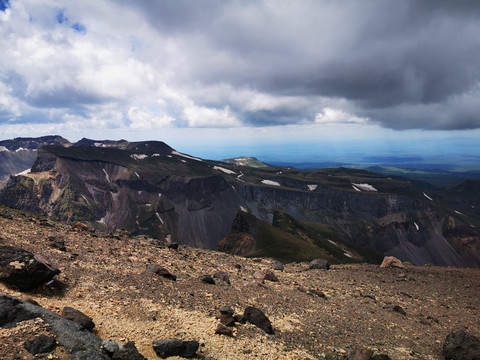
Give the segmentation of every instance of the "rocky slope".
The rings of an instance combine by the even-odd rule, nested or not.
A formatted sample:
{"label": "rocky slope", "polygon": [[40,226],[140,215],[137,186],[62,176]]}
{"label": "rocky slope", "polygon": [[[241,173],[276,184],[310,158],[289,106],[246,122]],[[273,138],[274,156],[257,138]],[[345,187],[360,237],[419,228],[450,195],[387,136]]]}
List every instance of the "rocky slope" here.
{"label": "rocky slope", "polygon": [[[29,298],[56,315],[22,321],[9,328],[0,328],[0,359],[67,359],[69,349],[60,344],[66,341],[58,336],[53,319],[58,319],[64,307],[72,307],[91,317],[96,325],[92,332],[101,339],[109,339],[121,344],[133,341],[141,354],[149,359],[159,359],[152,347],[152,341],[173,339],[194,340],[201,343],[196,355],[202,359],[352,359],[356,348],[369,348],[374,355],[386,354],[394,360],[419,359],[443,359],[442,349],[447,333],[462,330],[477,337],[480,333],[479,270],[429,266],[382,269],[377,265],[332,265],[330,270],[308,270],[308,263],[287,263],[282,271],[272,269],[272,258],[252,259],[183,246],[177,250],[166,247],[156,239],[145,237],[131,237],[126,233],[104,234],[84,226],[53,222],[48,219],[6,208],[0,208],[1,245],[19,247],[46,258],[61,270],[55,281],[27,292],[0,283],[0,292],[22,299]],[[252,306],[262,310],[271,322],[273,333],[269,335],[253,324],[236,323],[231,337],[215,334],[219,321],[219,311],[224,306],[230,306],[236,314],[242,314],[246,308]],[[41,334],[57,338],[57,347],[52,351],[34,356],[25,349],[24,344]],[[231,284],[215,277],[215,284],[205,283],[200,278],[220,271],[225,272]],[[176,277],[176,282],[152,272],[152,265],[162,266]],[[257,273],[273,270],[277,282],[259,279]],[[66,251],[52,245],[51,239],[53,235],[64,240]]]}
{"label": "rocky slope", "polygon": [[[64,221],[81,220],[108,231],[123,228],[134,234],[145,234],[160,239],[165,239],[204,248],[213,249],[230,233],[232,224],[239,210],[246,211],[264,223],[272,224],[276,213],[282,211],[300,222],[311,224],[310,230],[321,232],[308,238],[321,237],[327,241],[322,229],[328,228],[331,236],[339,239],[350,248],[371,248],[387,255],[393,255],[416,264],[434,263],[439,265],[480,266],[480,217],[474,198],[466,195],[456,196],[457,192],[442,193],[424,189],[405,179],[393,179],[367,171],[340,168],[311,171],[265,167],[258,168],[205,160],[178,152],[162,142],[98,141],[83,139],[72,147],[45,146],[40,149],[31,173],[11,178],[0,194],[0,202],[18,208],[42,213]],[[293,252],[288,260],[301,260]],[[268,238],[257,238],[261,242],[269,242]],[[283,245],[278,241],[272,250]],[[270,255],[263,250],[262,255]]]}

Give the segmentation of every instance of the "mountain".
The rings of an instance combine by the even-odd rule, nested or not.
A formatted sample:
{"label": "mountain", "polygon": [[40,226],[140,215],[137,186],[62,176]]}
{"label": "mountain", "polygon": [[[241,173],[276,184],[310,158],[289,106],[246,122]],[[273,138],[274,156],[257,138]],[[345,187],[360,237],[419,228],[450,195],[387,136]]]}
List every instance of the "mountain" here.
{"label": "mountain", "polygon": [[[417,264],[433,263],[439,265],[480,266],[480,242],[478,209],[464,206],[459,211],[447,194],[419,187],[418,183],[402,178],[392,178],[365,170],[339,168],[305,171],[267,166],[258,168],[205,160],[176,151],[163,142],[87,141],[68,147],[47,145],[40,148],[31,173],[12,177],[0,192],[0,202],[15,207],[44,214],[63,221],[84,221],[99,229],[112,232],[122,228],[133,234],[144,234],[157,238],[214,250],[221,240],[227,238],[230,248],[239,248],[228,235],[235,231],[235,220],[240,210],[247,212],[258,221],[260,232],[250,233],[255,245],[245,255],[277,256],[283,246],[282,260],[287,261],[299,261],[298,250],[321,254],[336,261],[348,261],[348,257],[332,250],[329,239],[354,258],[364,261],[373,253],[370,249]],[[295,221],[289,230],[278,219],[282,212]],[[282,240],[280,247],[275,243],[270,247],[261,246],[277,236]],[[468,196],[457,200],[464,204]]]}
{"label": "mountain", "polygon": [[232,158],[227,158],[220,160],[223,162],[239,165],[243,166],[258,167],[268,167],[268,165],[262,162],[256,158],[254,157],[250,157],[240,156],[242,157]]}
{"label": "mountain", "polygon": [[6,182],[10,175],[14,175],[25,171],[29,171],[37,156],[36,150],[43,145],[50,145],[69,146],[71,142],[59,136],[43,136],[45,137],[31,138],[18,138],[0,141],[0,189]]}

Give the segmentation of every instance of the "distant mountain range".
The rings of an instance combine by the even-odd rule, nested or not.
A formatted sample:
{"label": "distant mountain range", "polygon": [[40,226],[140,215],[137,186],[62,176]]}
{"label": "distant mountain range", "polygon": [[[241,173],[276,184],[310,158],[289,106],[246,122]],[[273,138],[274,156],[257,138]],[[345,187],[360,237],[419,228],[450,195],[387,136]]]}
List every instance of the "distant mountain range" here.
{"label": "distant mountain range", "polygon": [[[153,141],[137,142],[83,139],[76,143],[54,136],[34,139],[16,139],[0,142],[1,155],[7,156],[9,160],[0,164],[0,173],[14,175],[31,168],[30,172],[10,177],[0,192],[0,203],[25,210],[44,214],[63,221],[82,221],[99,230],[113,232],[118,229],[204,248],[221,250],[248,256],[270,256],[286,261],[301,261],[321,257],[334,262],[377,262],[385,253],[416,264],[429,263],[458,266],[480,266],[480,181],[469,180],[453,188],[436,190],[429,184],[400,177],[395,178],[365,170],[333,168],[306,171],[269,166],[250,158],[231,159],[227,162],[204,160],[175,150],[163,142]],[[30,157],[19,159],[15,154],[31,150]],[[243,161],[258,166],[238,165]]]}

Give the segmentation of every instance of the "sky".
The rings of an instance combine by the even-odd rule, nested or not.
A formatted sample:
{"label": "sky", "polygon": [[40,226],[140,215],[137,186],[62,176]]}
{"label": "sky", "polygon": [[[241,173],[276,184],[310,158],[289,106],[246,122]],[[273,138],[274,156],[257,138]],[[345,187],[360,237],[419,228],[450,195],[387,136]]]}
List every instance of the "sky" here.
{"label": "sky", "polygon": [[314,156],[321,159],[336,155],[386,153],[405,154],[421,152],[448,155],[463,153],[480,154],[477,145],[480,138],[480,1],[474,0],[342,0],[197,0],[134,1],[118,0],[0,0],[0,139],[57,134],[74,141],[84,137],[98,139],[161,140],[182,151],[212,158],[241,155],[288,157],[301,162]]}

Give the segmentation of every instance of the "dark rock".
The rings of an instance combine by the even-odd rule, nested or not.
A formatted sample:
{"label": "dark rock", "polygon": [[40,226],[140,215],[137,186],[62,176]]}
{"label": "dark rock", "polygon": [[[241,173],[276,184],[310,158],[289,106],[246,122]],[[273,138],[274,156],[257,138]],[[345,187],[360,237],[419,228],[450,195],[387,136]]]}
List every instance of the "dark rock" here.
{"label": "dark rock", "polygon": [[373,354],[373,350],[365,348],[358,348],[354,350],[353,351],[348,358],[350,360],[370,360]]}
{"label": "dark rock", "polygon": [[176,339],[172,340],[161,340],[153,341],[153,348],[157,355],[163,358],[166,358],[172,356],[179,356],[187,358],[191,358],[195,356],[199,346],[199,343],[196,341],[184,341]]}
{"label": "dark rock", "polygon": [[215,282],[213,278],[212,277],[208,275],[205,275],[201,277],[201,281],[204,283],[208,284],[212,284],[215,285]]}
{"label": "dark rock", "polygon": [[275,270],[283,271],[284,269],[284,264],[279,261],[274,261],[272,264],[272,269]]}
{"label": "dark rock", "polygon": [[330,263],[329,265],[328,261],[321,259],[315,259],[309,263],[309,269],[321,269],[328,270],[330,267]]}
{"label": "dark rock", "polygon": [[43,219],[39,222],[42,226],[54,228],[55,227],[55,223],[50,220],[46,219]]}
{"label": "dark rock", "polygon": [[259,281],[262,282],[263,282],[266,280],[274,282],[278,282],[279,281],[278,279],[273,272],[269,270],[264,270],[266,271],[256,271],[254,274],[254,278]]}
{"label": "dark rock", "polygon": [[179,244],[175,242],[169,244],[166,246],[170,249],[178,250],[177,249],[179,248]]}
{"label": "dark rock", "polygon": [[376,303],[376,297],[374,295],[368,294],[360,293],[360,296],[365,298],[369,298],[375,301]]}
{"label": "dark rock", "polygon": [[370,359],[373,360],[391,360],[391,359],[388,355],[384,354],[379,354],[374,356]]}
{"label": "dark rock", "polygon": [[225,325],[226,326],[234,326],[235,324],[235,320],[233,316],[228,314],[222,313],[220,315],[220,320],[221,324]]}
{"label": "dark rock", "polygon": [[20,300],[14,297],[7,295],[0,295],[0,326],[5,327],[26,320],[40,317],[45,323],[50,325],[55,335],[58,344],[64,348],[67,354],[69,354],[71,359],[82,360],[88,360],[93,359],[98,360],[109,359],[111,358],[101,351],[101,346],[102,340],[93,334],[83,329],[79,324],[69,321],[54,313],[41,307]]}
{"label": "dark rock", "polygon": [[230,281],[229,276],[226,272],[222,271],[217,271],[213,276],[214,279],[218,279],[225,282],[225,283],[230,284]]}
{"label": "dark rock", "polygon": [[249,322],[255,325],[264,331],[269,334],[273,334],[273,330],[272,325],[270,321],[264,313],[264,312],[257,308],[253,307],[247,307],[244,312],[244,318]]}
{"label": "dark rock", "polygon": [[234,267],[239,270],[243,267],[239,264],[235,264]]}
{"label": "dark rock", "polygon": [[47,234],[47,238],[49,241],[49,245],[52,247],[57,249],[61,251],[66,251],[65,241],[63,237],[61,235],[54,233],[49,233]]}
{"label": "dark rock", "polygon": [[175,281],[176,281],[176,276],[170,273],[168,270],[161,266],[157,264],[147,264],[146,267],[147,271],[151,272],[170,280]]}
{"label": "dark rock", "polygon": [[310,289],[309,292],[310,293],[319,297],[327,299],[325,298],[327,298],[325,294],[321,291],[316,289]]}
{"label": "dark rock", "polygon": [[38,302],[31,298],[27,298],[26,300],[25,298],[25,301],[31,304],[38,306],[40,306],[40,304]]}
{"label": "dark rock", "polygon": [[228,336],[232,337],[233,335],[233,331],[228,327],[222,324],[218,324],[216,330],[215,329],[215,334],[225,335]]}
{"label": "dark rock", "polygon": [[134,342],[127,342],[123,347],[119,347],[119,349],[113,353],[112,360],[147,360],[143,355],[138,352],[138,350],[135,345]]}
{"label": "dark rock", "polygon": [[392,310],[393,311],[401,314],[405,316],[406,316],[406,312],[405,311],[401,306],[397,305],[395,305]]}
{"label": "dark rock", "polygon": [[47,335],[42,334],[37,336],[33,339],[24,343],[24,346],[27,351],[33,355],[44,353],[48,353],[52,351],[56,348],[56,341],[54,337],[47,336]]}
{"label": "dark rock", "polygon": [[229,315],[232,316],[234,315],[234,311],[231,307],[226,305],[227,306],[223,306],[220,310],[220,313],[223,314]]}
{"label": "dark rock", "polygon": [[444,342],[443,349],[443,354],[445,359],[460,360],[475,360],[480,359],[480,340],[476,337],[463,331],[459,331],[457,332],[452,332],[448,334]]}
{"label": "dark rock", "polygon": [[73,321],[77,323],[83,328],[89,331],[92,331],[95,326],[93,319],[86,315],[80,311],[70,307],[64,307],[61,315],[66,319]]}
{"label": "dark rock", "polygon": [[31,253],[22,249],[8,246],[0,247],[0,280],[8,284],[15,285],[22,291],[29,290],[35,287],[51,280],[56,275],[60,273],[60,270],[49,263],[47,259],[40,255],[35,256]]}

